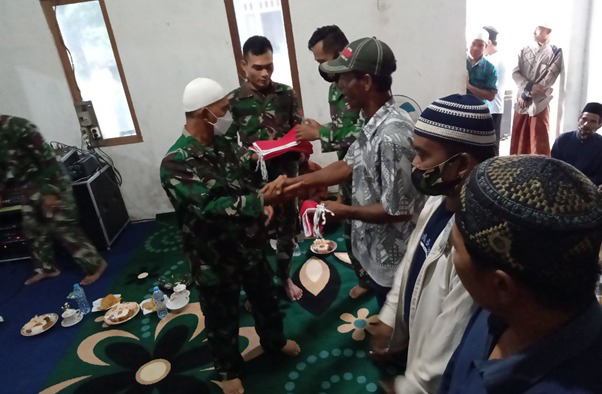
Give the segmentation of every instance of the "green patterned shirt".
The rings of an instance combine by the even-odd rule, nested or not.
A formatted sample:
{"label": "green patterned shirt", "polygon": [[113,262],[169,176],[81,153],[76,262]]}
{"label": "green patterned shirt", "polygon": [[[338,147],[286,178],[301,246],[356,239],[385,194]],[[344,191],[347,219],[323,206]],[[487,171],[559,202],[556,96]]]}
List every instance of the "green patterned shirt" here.
{"label": "green patterned shirt", "polygon": [[359,112],[351,109],[342,91],[335,82],[330,85],[328,98],[330,109],[331,122],[320,127],[320,139],[323,152],[328,152],[337,151],[339,161],[343,159],[348,149],[355,140],[361,131],[364,122]]}
{"label": "green patterned shirt", "polygon": [[181,136],[170,149],[162,161],[160,169],[161,183],[175,209],[183,233],[184,249],[191,264],[193,276],[199,285],[217,285],[230,279],[234,272],[240,272],[241,266],[251,267],[257,264],[262,258],[266,240],[264,234],[263,201],[257,190],[261,186],[261,179],[255,171],[250,151],[230,142],[222,136],[215,136],[213,144],[209,146],[201,143],[184,130]]}
{"label": "green patterned shirt", "polygon": [[303,117],[294,92],[292,88],[283,84],[272,82],[269,88],[263,92],[253,91],[247,83],[231,92],[228,96],[233,123],[225,135],[231,142],[236,142],[238,135],[243,146],[249,147],[258,140],[271,140],[280,138],[290,131],[295,125],[302,123]]}

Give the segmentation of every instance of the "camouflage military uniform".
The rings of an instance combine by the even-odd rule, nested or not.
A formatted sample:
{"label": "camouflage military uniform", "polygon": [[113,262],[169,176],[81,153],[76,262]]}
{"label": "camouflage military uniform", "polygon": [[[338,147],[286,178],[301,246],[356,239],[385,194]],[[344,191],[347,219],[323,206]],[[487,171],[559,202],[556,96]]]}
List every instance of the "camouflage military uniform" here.
{"label": "camouflage military uniform", "polygon": [[175,209],[183,233],[184,249],[190,263],[193,277],[200,291],[200,300],[216,369],[226,379],[235,378],[243,361],[238,350],[238,302],[242,285],[252,303],[256,327],[264,349],[273,351],[281,349],[286,342],[283,333],[282,317],[279,313],[277,296],[265,254],[267,243],[263,212],[263,202],[258,192],[261,182],[260,175],[255,172],[255,165],[251,160],[250,151],[230,142],[222,136],[216,136],[213,145],[208,146],[201,143],[184,130],[183,134],[171,148],[161,163],[160,173],[162,185]]}
{"label": "camouflage military uniform", "polygon": [[[330,85],[328,99],[330,107],[331,122],[322,126],[319,131],[322,150],[324,152],[329,152],[336,151],[339,160],[343,160],[350,146],[354,142],[361,131],[364,122],[359,112],[352,110],[346,100],[342,91],[335,82]],[[371,288],[370,278],[359,262],[352,254],[351,233],[351,221],[345,219],[344,224],[344,236],[347,250],[358,279],[360,287]],[[349,181],[339,185],[342,202],[347,205],[352,205],[351,196],[352,183],[350,179]]]}
{"label": "camouflage military uniform", "polygon": [[[53,238],[58,238],[70,253],[76,262],[89,274],[96,272],[103,259],[84,234],[78,224],[78,212],[72,191],[71,180],[62,164],[58,161],[51,147],[45,141],[35,125],[24,119],[7,116],[0,116],[0,198],[6,187],[22,187],[26,189],[27,202],[23,207],[23,230],[31,243],[33,262],[36,273],[55,271],[54,260]],[[51,216],[47,216],[42,209],[42,197],[55,194],[58,198],[57,207]]]}
{"label": "camouflage military uniform", "polygon": [[[272,140],[282,137],[296,125],[302,122],[302,115],[292,88],[273,81],[268,91],[261,93],[253,91],[248,84],[229,93],[230,111],[235,122],[225,135],[230,141],[235,142],[238,136],[243,146],[249,147],[258,140]],[[272,229],[277,239],[277,256],[278,276],[283,280],[288,279],[294,246],[295,236],[298,232],[299,226],[297,205],[294,200],[275,206],[274,219]],[[299,155],[291,153],[267,161],[268,177],[271,181],[284,174],[291,178],[298,175],[299,168],[298,161]]]}

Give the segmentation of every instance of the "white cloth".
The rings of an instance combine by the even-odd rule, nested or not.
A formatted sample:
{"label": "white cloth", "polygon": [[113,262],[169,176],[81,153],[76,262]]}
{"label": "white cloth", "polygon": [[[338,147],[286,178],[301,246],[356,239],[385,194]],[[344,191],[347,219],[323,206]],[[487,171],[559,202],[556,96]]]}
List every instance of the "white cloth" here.
{"label": "white cloth", "polygon": [[493,64],[497,72],[497,91],[495,97],[493,101],[487,101],[488,106],[490,113],[495,114],[502,114],[504,109],[504,96],[506,88],[504,83],[506,83],[505,78],[506,69],[501,56],[499,52],[493,54],[486,57],[489,62]]}
{"label": "white cloth", "polygon": [[[324,204],[319,203],[316,208],[310,208],[306,209],[302,216],[302,223],[305,237],[314,237],[322,239],[321,227],[325,225],[327,220],[326,215],[327,213],[333,216],[335,216],[333,212],[325,208]],[[311,214],[311,220],[309,219]]]}
{"label": "white cloth", "polygon": [[378,318],[395,330],[390,345],[390,351],[408,350],[407,366],[404,375],[396,377],[395,388],[397,393],[410,394],[436,393],[447,364],[464,333],[467,323],[476,309],[474,303],[458,277],[452,262],[451,229],[454,218],[452,217],[445,228],[438,237],[426,258],[417,279],[412,293],[408,326],[404,321],[405,290],[413,257],[429,219],[443,201],[443,197],[429,197],[419,217],[417,225],[408,242],[408,250],[398,268],[393,285]]}

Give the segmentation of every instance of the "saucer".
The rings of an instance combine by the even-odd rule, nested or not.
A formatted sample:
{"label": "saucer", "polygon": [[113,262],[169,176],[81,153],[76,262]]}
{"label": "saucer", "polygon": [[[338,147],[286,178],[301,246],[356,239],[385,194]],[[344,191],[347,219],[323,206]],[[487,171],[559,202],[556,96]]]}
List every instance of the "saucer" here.
{"label": "saucer", "polygon": [[80,322],[83,318],[83,313],[82,315],[80,312],[79,317],[74,318],[72,322],[68,323],[67,324],[65,319],[64,318],[61,322],[61,326],[66,328],[75,325]]}

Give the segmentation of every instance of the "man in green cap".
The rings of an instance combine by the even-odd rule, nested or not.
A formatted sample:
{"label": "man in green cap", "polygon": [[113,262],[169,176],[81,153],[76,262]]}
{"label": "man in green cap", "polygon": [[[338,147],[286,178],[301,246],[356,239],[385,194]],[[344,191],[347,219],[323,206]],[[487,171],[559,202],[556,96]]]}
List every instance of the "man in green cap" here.
{"label": "man in green cap", "polygon": [[[343,160],[349,148],[361,131],[363,120],[358,110],[351,108],[343,92],[334,81],[334,75],[330,75],[320,72],[324,79],[330,83],[328,98],[330,109],[331,122],[323,125],[312,119],[306,119],[303,124],[297,126],[297,140],[320,140],[323,152],[336,152],[339,160]],[[335,24],[318,28],[313,34],[308,43],[308,47],[312,52],[316,61],[320,64],[335,59],[348,43],[346,36]],[[358,279],[358,285],[352,288],[349,294],[353,298],[358,298],[371,289],[370,278],[359,262],[352,254],[351,233],[351,224],[350,220],[344,220],[344,236],[347,250]],[[340,184],[339,188],[342,201],[347,205],[351,205],[351,180]]]}
{"label": "man in green cap", "polygon": [[407,240],[415,225],[415,218],[423,206],[424,198],[411,184],[411,163],[415,154],[412,144],[413,123],[409,115],[395,105],[391,95],[392,74],[396,69],[395,56],[388,45],[372,36],[351,42],[336,59],[321,64],[320,68],[323,72],[337,75],[339,86],[347,98],[351,109],[362,110],[366,122],[358,138],[350,147],[344,159],[336,162],[318,171],[295,178],[281,178],[264,187],[270,193],[272,188],[288,195],[304,188],[326,185],[335,185],[353,179],[352,205],[327,200],[324,205],[338,217],[352,221],[352,241],[353,253],[370,276],[379,306],[383,304],[392,283],[397,266],[406,252]]}
{"label": "man in green cap", "polygon": [[[235,144],[239,137],[243,146],[248,148],[259,140],[273,140],[282,137],[296,125],[302,123],[302,115],[292,88],[271,80],[273,69],[273,50],[269,40],[261,36],[253,36],[247,40],[243,46],[243,56],[242,65],[248,80],[239,88],[231,92],[228,96],[233,123],[226,133],[226,137]],[[298,226],[297,206],[293,200],[276,206],[273,227],[277,241],[277,260],[278,274],[290,299],[297,300],[302,297],[302,291],[290,278],[290,269]],[[298,176],[299,166],[299,153],[289,153],[272,159],[267,162],[268,177],[271,181],[281,175],[292,177]]]}

